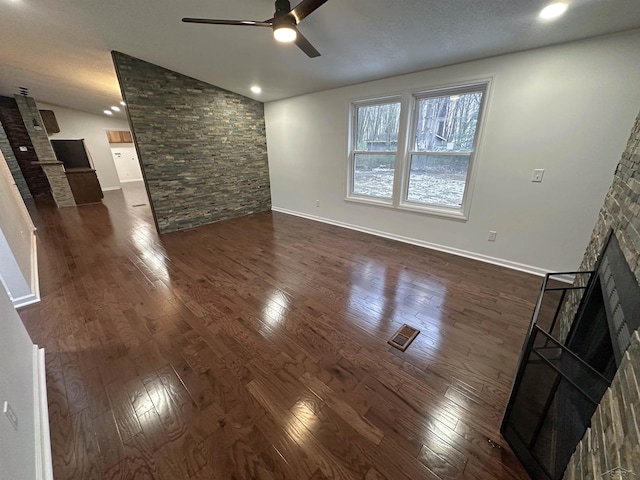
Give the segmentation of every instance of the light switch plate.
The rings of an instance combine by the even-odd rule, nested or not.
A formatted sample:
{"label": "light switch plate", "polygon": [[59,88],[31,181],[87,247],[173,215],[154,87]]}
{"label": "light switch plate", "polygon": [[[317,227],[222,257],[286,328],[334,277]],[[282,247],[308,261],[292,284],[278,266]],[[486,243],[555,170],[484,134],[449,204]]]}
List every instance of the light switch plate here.
{"label": "light switch plate", "polygon": [[531,180],[533,182],[539,183],[542,182],[543,177],[544,173],[544,169],[534,169],[533,172]]}
{"label": "light switch plate", "polygon": [[15,413],[12,409],[8,402],[9,401],[5,401],[3,407],[3,412],[7,417],[12,425],[15,431],[18,431],[18,419]]}

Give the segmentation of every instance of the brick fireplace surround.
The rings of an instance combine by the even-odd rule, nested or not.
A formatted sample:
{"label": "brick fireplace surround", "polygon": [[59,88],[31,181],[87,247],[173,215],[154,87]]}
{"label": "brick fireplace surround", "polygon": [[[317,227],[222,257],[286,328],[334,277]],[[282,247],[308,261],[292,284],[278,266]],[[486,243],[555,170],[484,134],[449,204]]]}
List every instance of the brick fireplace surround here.
{"label": "brick fireplace surround", "polygon": [[[592,419],[591,426],[577,447],[565,472],[564,480],[575,480],[623,478],[640,478],[640,337],[637,330],[633,335],[628,349],[610,387],[605,394]],[[613,182],[606,196],[579,270],[592,270],[611,230],[615,233],[627,262],[636,279],[640,284],[640,114],[635,121],[629,141],[615,172]],[[562,329],[564,339],[569,329],[570,322],[565,322]]]}

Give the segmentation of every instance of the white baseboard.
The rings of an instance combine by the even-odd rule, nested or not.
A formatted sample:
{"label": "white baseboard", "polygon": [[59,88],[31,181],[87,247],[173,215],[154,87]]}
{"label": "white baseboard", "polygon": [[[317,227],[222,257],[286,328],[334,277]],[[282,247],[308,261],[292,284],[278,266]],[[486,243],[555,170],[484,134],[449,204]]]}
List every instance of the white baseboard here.
{"label": "white baseboard", "polygon": [[[308,219],[377,236],[434,250],[480,261],[539,276],[543,276],[550,272],[544,269],[537,267],[477,253],[403,236],[333,220],[308,214],[272,206],[272,210],[278,212]],[[554,279],[569,283],[573,283],[573,276],[567,275],[555,276]]]}
{"label": "white baseboard", "polygon": [[16,309],[39,302],[40,300],[39,295],[34,294],[30,294],[18,298],[12,299],[13,304]]}
{"label": "white baseboard", "polygon": [[121,185],[123,183],[131,183],[142,182],[143,180],[143,178],[138,179],[128,180],[120,181]]}
{"label": "white baseboard", "polygon": [[104,192],[109,191],[119,190],[122,188],[119,186],[115,187],[110,187],[102,188],[103,193]]}
{"label": "white baseboard", "polygon": [[36,480],[53,480],[53,474],[48,411],[46,380],[45,353],[44,349],[34,345],[33,347],[34,389],[34,413],[36,445]]}
{"label": "white baseboard", "polygon": [[35,227],[31,235],[31,247],[30,251],[31,263],[31,291],[33,299],[30,299],[27,303],[23,303],[19,306],[25,306],[28,304],[35,303],[40,301],[40,291],[38,265],[38,256],[36,231]]}

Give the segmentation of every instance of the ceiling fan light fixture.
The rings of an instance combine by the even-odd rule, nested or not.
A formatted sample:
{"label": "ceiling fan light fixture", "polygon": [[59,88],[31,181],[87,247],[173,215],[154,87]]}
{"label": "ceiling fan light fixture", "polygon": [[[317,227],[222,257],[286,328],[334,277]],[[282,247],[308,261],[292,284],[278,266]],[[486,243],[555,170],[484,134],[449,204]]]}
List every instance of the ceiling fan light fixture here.
{"label": "ceiling fan light fixture", "polygon": [[284,26],[276,29],[274,29],[274,37],[277,41],[285,43],[293,42],[297,36],[296,32],[293,28]]}
{"label": "ceiling fan light fixture", "polygon": [[297,33],[295,27],[295,20],[288,16],[284,16],[280,18],[274,18],[273,23],[273,32],[275,40],[281,42],[286,43],[295,41],[297,37]]}

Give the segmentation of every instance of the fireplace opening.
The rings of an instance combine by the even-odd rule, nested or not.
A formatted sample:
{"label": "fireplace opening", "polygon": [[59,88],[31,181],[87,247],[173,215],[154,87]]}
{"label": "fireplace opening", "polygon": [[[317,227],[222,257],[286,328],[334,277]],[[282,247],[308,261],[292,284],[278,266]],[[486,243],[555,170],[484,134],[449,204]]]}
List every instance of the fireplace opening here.
{"label": "fireplace opening", "polygon": [[588,285],[566,341],[566,345],[583,360],[611,381],[630,343],[632,333],[640,327],[640,287],[626,260],[615,235],[612,232],[599,259],[597,268]]}
{"label": "fireplace opening", "polygon": [[597,277],[590,288],[585,294],[586,297],[583,310],[574,323],[574,327],[567,342],[567,347],[579,357],[608,380],[612,381],[618,367],[614,354],[613,344],[610,333],[609,325],[600,277]]}

